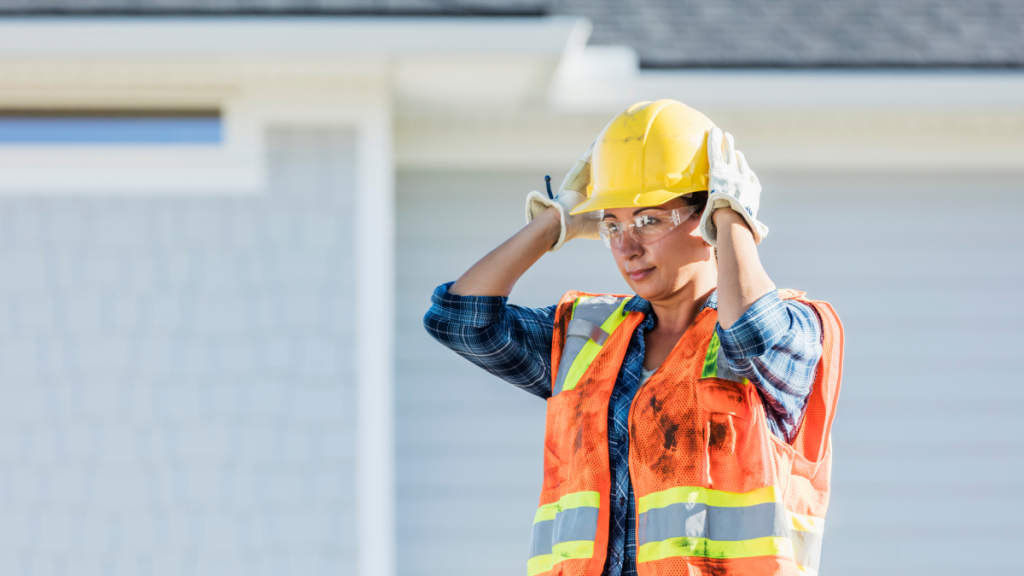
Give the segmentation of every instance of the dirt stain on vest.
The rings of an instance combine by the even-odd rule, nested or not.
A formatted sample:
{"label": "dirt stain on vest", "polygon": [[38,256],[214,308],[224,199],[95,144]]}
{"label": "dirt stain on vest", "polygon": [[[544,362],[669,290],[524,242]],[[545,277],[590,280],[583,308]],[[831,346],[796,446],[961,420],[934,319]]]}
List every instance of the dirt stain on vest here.
{"label": "dirt stain on vest", "polygon": [[[697,425],[697,410],[691,409],[681,412],[666,411],[664,405],[665,399],[659,397],[657,393],[653,393],[645,403],[645,410],[635,418],[631,430],[631,436],[639,441],[636,444],[641,460],[660,478],[664,481],[680,478],[695,469],[696,463],[693,456],[702,451],[703,437],[701,430]],[[640,426],[639,422],[652,422],[655,426]],[[670,397],[668,401],[676,400]]]}
{"label": "dirt stain on vest", "polygon": [[728,414],[713,413],[710,418],[709,435],[709,447],[730,454],[735,451],[736,443],[736,433],[733,421],[732,416]]}
{"label": "dirt stain on vest", "polygon": [[676,447],[676,434],[679,428],[679,423],[672,423],[665,426],[663,433],[664,440],[663,447],[666,450],[674,450]]}
{"label": "dirt stain on vest", "polygon": [[725,576],[729,573],[726,564],[718,560],[712,558],[708,558],[705,563],[704,568],[701,573],[708,576]]}

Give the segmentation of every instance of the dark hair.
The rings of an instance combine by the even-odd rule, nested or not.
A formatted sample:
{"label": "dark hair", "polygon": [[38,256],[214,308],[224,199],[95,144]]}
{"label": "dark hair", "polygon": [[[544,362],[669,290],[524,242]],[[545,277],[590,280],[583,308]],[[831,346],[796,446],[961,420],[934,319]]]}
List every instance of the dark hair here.
{"label": "dark hair", "polygon": [[695,205],[699,206],[697,212],[703,212],[708,200],[708,191],[700,191],[688,194],[681,197],[687,206],[691,206]]}
{"label": "dark hair", "polygon": [[[683,199],[687,206],[698,206],[696,213],[702,214],[706,207],[709,195],[708,191],[698,191],[700,192],[695,192],[682,196]],[[714,247],[714,256],[717,264],[718,259],[717,247]]]}

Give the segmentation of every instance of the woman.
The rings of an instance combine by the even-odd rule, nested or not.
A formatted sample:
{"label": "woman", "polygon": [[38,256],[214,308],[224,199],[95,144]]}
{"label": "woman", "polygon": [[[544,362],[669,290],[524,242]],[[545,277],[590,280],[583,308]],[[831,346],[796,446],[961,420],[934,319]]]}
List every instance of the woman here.
{"label": "woman", "polygon": [[[430,335],[479,366],[548,401],[544,481],[531,542],[528,575],[796,574],[816,570],[829,491],[830,448],[828,438],[841,372],[842,330],[829,304],[804,300],[801,293],[777,290],[759,262],[756,246],[769,230],[756,219],[761,185],[731,141],[702,114],[672,100],[635,104],[614,119],[567,176],[556,199],[534,192],[527,199],[527,226],[478,262],[453,284],[439,286],[424,321]],[[518,278],[544,254],[577,237],[601,238],[609,248],[620,273],[636,295],[632,297],[568,292],[557,306],[534,310],[505,303]]]}

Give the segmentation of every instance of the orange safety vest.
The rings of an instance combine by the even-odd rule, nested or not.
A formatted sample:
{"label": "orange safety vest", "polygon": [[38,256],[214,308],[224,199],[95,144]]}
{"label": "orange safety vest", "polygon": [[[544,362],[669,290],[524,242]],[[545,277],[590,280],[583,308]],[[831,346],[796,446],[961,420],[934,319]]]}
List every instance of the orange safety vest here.
{"label": "orange safety vest", "polygon": [[[822,321],[823,351],[800,429],[792,443],[787,444],[769,431],[761,398],[752,383],[731,372],[720,354],[716,309],[704,308],[659,369],[637,390],[629,416],[629,470],[636,500],[637,571],[642,576],[816,574],[820,555],[822,532],[829,496],[831,450],[830,431],[841,380],[843,333],[839,319],[829,303],[806,300],[801,292],[779,291],[780,297],[809,303]],[[600,576],[607,556],[610,486],[608,443],[608,402],[632,335],[644,314],[623,310],[629,297],[568,292],[556,310],[552,357],[553,390],[547,408],[543,486],[531,540],[528,576]]]}

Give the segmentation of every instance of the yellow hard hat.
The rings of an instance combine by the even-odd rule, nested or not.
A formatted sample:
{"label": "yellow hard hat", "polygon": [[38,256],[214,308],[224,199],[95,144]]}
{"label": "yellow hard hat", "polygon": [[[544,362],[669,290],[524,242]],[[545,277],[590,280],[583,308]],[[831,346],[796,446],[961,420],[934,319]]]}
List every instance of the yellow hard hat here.
{"label": "yellow hard hat", "polygon": [[592,159],[591,190],[587,200],[574,208],[572,214],[611,208],[642,207],[656,206],[687,193],[707,190],[709,170],[706,143],[708,131],[715,126],[713,122],[701,113],[675,100],[665,99],[652,102],[640,102],[623,111],[606,126],[595,142]]}

